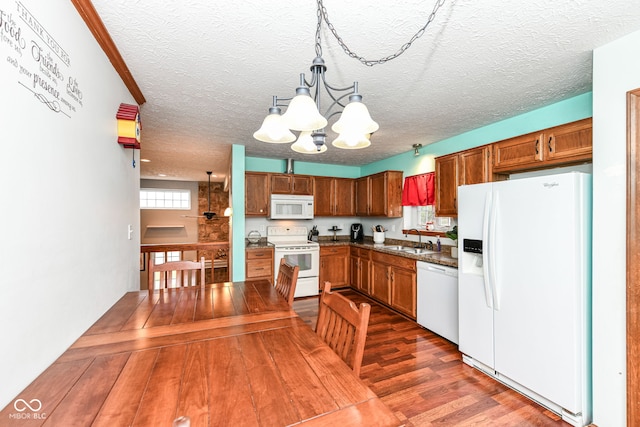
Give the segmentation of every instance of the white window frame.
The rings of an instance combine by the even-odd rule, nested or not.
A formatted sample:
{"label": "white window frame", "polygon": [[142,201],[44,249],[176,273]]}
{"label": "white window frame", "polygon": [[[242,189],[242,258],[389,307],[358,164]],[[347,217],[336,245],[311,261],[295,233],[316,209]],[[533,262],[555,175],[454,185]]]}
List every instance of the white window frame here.
{"label": "white window frame", "polygon": [[191,191],[187,189],[172,189],[150,188],[140,188],[140,209],[152,209],[175,210],[191,210]]}

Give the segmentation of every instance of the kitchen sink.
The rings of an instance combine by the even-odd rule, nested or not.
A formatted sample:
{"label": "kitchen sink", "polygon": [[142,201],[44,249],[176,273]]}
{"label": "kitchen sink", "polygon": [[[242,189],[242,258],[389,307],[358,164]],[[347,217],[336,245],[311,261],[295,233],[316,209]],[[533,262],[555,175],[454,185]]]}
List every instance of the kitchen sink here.
{"label": "kitchen sink", "polygon": [[435,253],[435,251],[429,250],[422,248],[414,248],[406,246],[398,245],[387,245],[389,246],[384,246],[384,250],[385,249],[404,252],[414,254],[431,254]]}
{"label": "kitchen sink", "polygon": [[424,249],[422,248],[405,248],[401,250],[404,252],[416,254],[420,254],[424,255],[436,253],[436,251]]}

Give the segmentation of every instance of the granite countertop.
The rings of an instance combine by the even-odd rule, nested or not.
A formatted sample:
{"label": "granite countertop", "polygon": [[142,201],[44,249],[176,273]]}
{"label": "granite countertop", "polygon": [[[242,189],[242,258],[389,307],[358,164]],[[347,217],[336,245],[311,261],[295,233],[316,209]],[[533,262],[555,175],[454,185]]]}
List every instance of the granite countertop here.
{"label": "granite countertop", "polygon": [[[330,238],[322,238],[317,242],[322,246],[351,246],[378,251],[388,254],[441,265],[458,268],[458,259],[450,257],[450,246],[443,246],[442,251],[428,254],[414,254],[389,248],[389,246],[401,246],[412,247],[416,242],[389,239],[383,244],[374,244],[372,238],[366,236],[364,241],[360,243],[353,243],[348,240],[343,238],[335,241]],[[250,243],[246,240],[246,250],[272,248],[272,244],[267,242],[266,238],[262,238],[258,243]]]}
{"label": "granite countertop", "polygon": [[273,244],[269,243],[268,243],[266,238],[262,238],[256,243],[250,243],[246,238],[245,241],[245,248],[248,250],[254,249],[258,249],[273,248]]}
{"label": "granite countertop", "polygon": [[414,259],[418,261],[428,262],[441,265],[458,268],[458,259],[450,257],[450,246],[443,246],[442,251],[429,254],[414,254],[389,248],[389,246],[401,246],[412,247],[416,243],[412,241],[391,240],[387,239],[389,242],[385,241],[385,244],[374,244],[372,238],[366,238],[362,243],[353,243],[348,240],[342,239],[337,241],[320,239],[318,243],[322,246],[352,246],[366,249],[370,249],[392,255],[401,256],[407,258]]}

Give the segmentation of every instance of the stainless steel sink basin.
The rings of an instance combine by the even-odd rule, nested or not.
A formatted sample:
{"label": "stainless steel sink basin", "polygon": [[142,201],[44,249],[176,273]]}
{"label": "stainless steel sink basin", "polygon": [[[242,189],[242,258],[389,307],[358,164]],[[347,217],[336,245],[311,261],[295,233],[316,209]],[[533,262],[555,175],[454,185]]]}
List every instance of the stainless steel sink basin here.
{"label": "stainless steel sink basin", "polygon": [[434,251],[421,248],[406,248],[401,250],[408,253],[419,254],[423,255],[432,254],[436,252]]}
{"label": "stainless steel sink basin", "polygon": [[408,247],[399,245],[386,245],[385,244],[384,249],[393,250],[402,250],[413,249]]}

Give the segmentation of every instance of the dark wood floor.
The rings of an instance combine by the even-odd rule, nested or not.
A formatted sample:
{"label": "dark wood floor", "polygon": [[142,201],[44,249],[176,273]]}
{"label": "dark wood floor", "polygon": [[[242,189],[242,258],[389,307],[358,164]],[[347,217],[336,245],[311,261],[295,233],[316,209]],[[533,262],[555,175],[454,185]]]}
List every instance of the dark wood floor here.
{"label": "dark wood floor", "polygon": [[[352,290],[343,290],[343,294],[358,303],[369,302],[372,307],[361,377],[365,382],[407,426],[426,426],[430,425],[449,426],[570,426],[556,415],[496,381],[463,363],[456,345]],[[294,310],[309,324],[314,328],[317,315],[318,298],[307,298],[294,301]]]}

